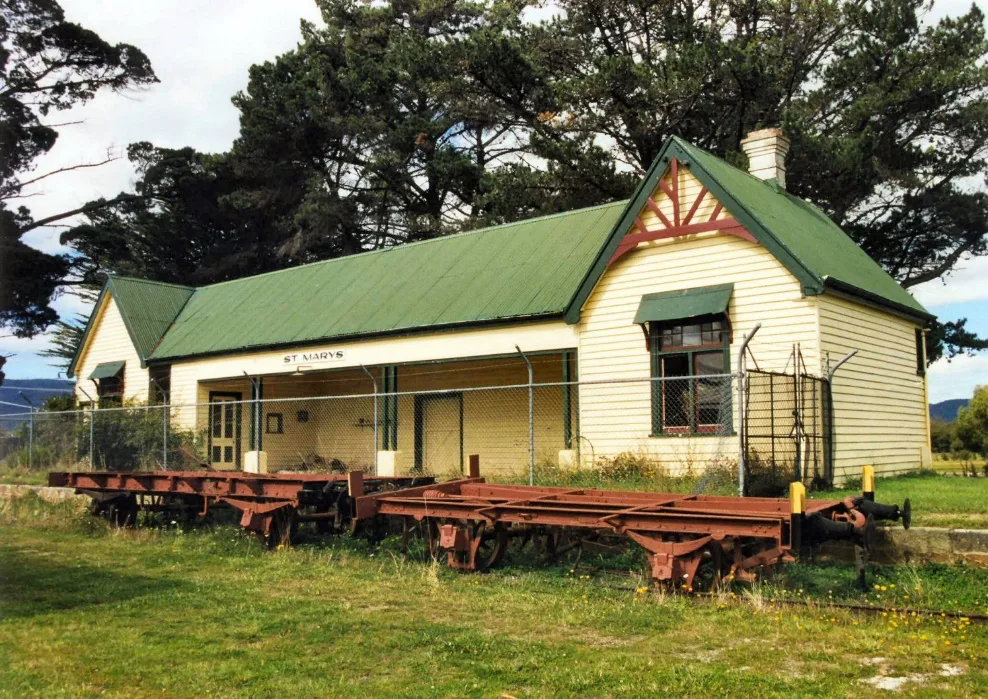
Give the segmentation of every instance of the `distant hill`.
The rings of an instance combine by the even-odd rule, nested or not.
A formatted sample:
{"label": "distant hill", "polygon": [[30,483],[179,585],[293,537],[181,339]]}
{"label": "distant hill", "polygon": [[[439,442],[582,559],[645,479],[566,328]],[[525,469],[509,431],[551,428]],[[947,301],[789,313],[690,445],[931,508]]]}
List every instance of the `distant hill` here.
{"label": "distant hill", "polygon": [[35,406],[41,406],[48,397],[70,392],[74,385],[73,381],[61,379],[14,379],[8,378],[0,388],[0,404],[0,414],[5,414],[21,412],[15,405],[9,405],[5,403],[12,403],[23,407],[23,411],[28,411],[29,407],[18,392],[22,391]]}
{"label": "distant hill", "polygon": [[957,417],[959,409],[968,405],[970,399],[950,399],[929,405],[929,411],[932,419],[950,422],[954,421]]}

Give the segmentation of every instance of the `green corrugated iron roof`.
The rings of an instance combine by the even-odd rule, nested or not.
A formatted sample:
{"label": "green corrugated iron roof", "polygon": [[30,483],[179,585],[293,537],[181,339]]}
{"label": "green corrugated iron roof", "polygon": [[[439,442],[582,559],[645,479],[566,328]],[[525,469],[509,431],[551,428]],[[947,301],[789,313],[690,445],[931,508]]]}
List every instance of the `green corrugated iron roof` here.
{"label": "green corrugated iron roof", "polygon": [[116,361],[114,362],[100,363],[93,370],[88,377],[90,379],[98,379],[109,378],[117,376],[124,367],[125,363],[124,361]]}
{"label": "green corrugated iron roof", "polygon": [[727,309],[733,290],[733,284],[720,285],[650,294],[643,296],[634,320],[636,324],[651,322],[661,322],[673,320],[686,320],[702,316],[722,313]]}
{"label": "green corrugated iron roof", "polygon": [[157,344],[193,294],[195,289],[188,287],[123,277],[109,277],[108,287],[116,302],[135,344],[139,356],[144,360],[150,356]]}
{"label": "green corrugated iron roof", "polygon": [[625,203],[619,202],[316,263],[196,289],[151,357],[156,360],[367,335],[511,319],[561,316],[621,214]]}
{"label": "green corrugated iron roof", "polygon": [[107,280],[86,326],[82,340],[75,356],[69,366],[68,376],[73,376],[79,359],[79,353],[86,344],[101,306],[106,298],[113,298],[143,365],[150,356],[153,350],[196,289],[190,287],[124,277],[111,276]]}
{"label": "green corrugated iron roof", "polygon": [[[754,218],[811,273],[822,286],[845,286],[865,292],[923,314],[927,313],[923,306],[862,249],[820,209],[783,189],[774,181],[762,181],[705,151],[677,138],[675,142],[723,189]],[[738,213],[725,201],[723,205],[737,217]]]}
{"label": "green corrugated iron roof", "polygon": [[736,219],[800,281],[806,294],[819,294],[831,288],[921,319],[932,317],[820,210],[768,182],[764,182],[675,137],[668,140],[630,200],[320,262],[195,289],[117,277],[111,278],[102,292],[114,295],[142,360],[163,360],[423,329],[449,327],[503,320],[562,316],[573,324],[616,248],[675,157],[696,176]]}

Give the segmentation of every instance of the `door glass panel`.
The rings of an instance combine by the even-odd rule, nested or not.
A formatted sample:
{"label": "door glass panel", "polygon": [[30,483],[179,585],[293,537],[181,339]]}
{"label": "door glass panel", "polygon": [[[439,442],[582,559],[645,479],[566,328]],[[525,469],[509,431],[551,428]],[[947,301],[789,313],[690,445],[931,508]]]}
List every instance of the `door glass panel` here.
{"label": "door glass panel", "polygon": [[238,404],[236,397],[217,396],[212,398],[210,409],[210,430],[211,438],[210,453],[211,461],[215,467],[226,470],[237,467],[238,458],[237,449],[237,442],[239,438]]}
{"label": "door glass panel", "polygon": [[430,398],[422,405],[422,465],[424,469],[439,472],[447,472],[461,468],[460,399],[456,397]]}

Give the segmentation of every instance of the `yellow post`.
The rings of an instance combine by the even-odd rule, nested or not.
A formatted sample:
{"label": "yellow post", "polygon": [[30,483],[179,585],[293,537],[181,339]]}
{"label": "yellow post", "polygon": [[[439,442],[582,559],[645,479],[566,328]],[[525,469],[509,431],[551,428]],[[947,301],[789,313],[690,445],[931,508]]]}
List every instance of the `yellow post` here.
{"label": "yellow post", "polygon": [[805,512],[805,496],[806,490],[804,484],[798,481],[790,483],[790,501],[792,514],[801,514]]}
{"label": "yellow post", "polygon": [[870,501],[874,501],[875,497],[875,476],[874,467],[870,465],[865,465],[862,469],[862,493],[864,498]]}
{"label": "yellow post", "polygon": [[790,538],[791,550],[796,556],[800,555],[802,549],[801,538],[803,521],[805,516],[805,496],[806,492],[804,484],[798,481],[790,483],[791,528],[790,529]]}

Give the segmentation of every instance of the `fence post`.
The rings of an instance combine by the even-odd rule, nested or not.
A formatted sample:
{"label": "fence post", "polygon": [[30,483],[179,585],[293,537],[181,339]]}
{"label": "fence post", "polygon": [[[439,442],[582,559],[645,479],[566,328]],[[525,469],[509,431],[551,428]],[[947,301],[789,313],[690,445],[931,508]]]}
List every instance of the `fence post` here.
{"label": "fence post", "polygon": [[534,435],[534,395],[533,372],[532,364],[528,358],[517,344],[516,349],[527,365],[528,377],[528,391],[529,433],[529,467],[530,485],[534,485],[534,466],[535,458]]}
{"label": "fence post", "polygon": [[164,471],[168,469],[167,463],[168,459],[167,454],[168,422],[167,395],[162,386],[153,376],[151,380],[157,388],[161,397],[162,403],[162,433],[163,437],[162,450],[162,465]]}
{"label": "fence post", "polygon": [[90,409],[89,436],[89,463],[90,471],[95,471],[94,459],[94,434],[95,412],[95,401],[81,385],[77,383],[77,387],[89,401]]}
{"label": "fence post", "polygon": [[31,408],[29,415],[29,470],[33,470],[33,447],[34,425],[34,417],[35,413],[34,408]]}
{"label": "fence post", "polygon": [[374,476],[378,474],[378,464],[379,436],[378,431],[379,427],[378,410],[378,402],[379,398],[377,381],[371,372],[361,363],[360,367],[371,380],[373,388],[373,441]]}
{"label": "fence post", "polygon": [[167,443],[168,435],[168,406],[166,397],[162,393],[162,423],[163,445],[163,469],[168,470],[168,447]]}
{"label": "fence post", "polygon": [[739,439],[739,463],[738,486],[739,496],[745,496],[745,444],[744,401],[745,397],[744,382],[744,360],[749,342],[761,327],[761,323],[757,323],[744,338],[738,356],[738,405],[739,427],[738,433]]}
{"label": "fence post", "polygon": [[95,471],[94,454],[94,443],[95,421],[95,415],[96,409],[95,404],[91,402],[90,407],[90,419],[89,442],[89,462],[91,471]]}
{"label": "fence post", "polygon": [[833,398],[833,384],[834,376],[838,369],[857,354],[859,350],[855,349],[848,353],[843,357],[832,367],[828,366],[827,375],[827,385],[826,389],[829,394],[829,414],[827,418],[829,422],[829,437],[828,452],[830,476],[829,481],[833,482],[835,470],[836,447],[835,424],[835,414]]}

